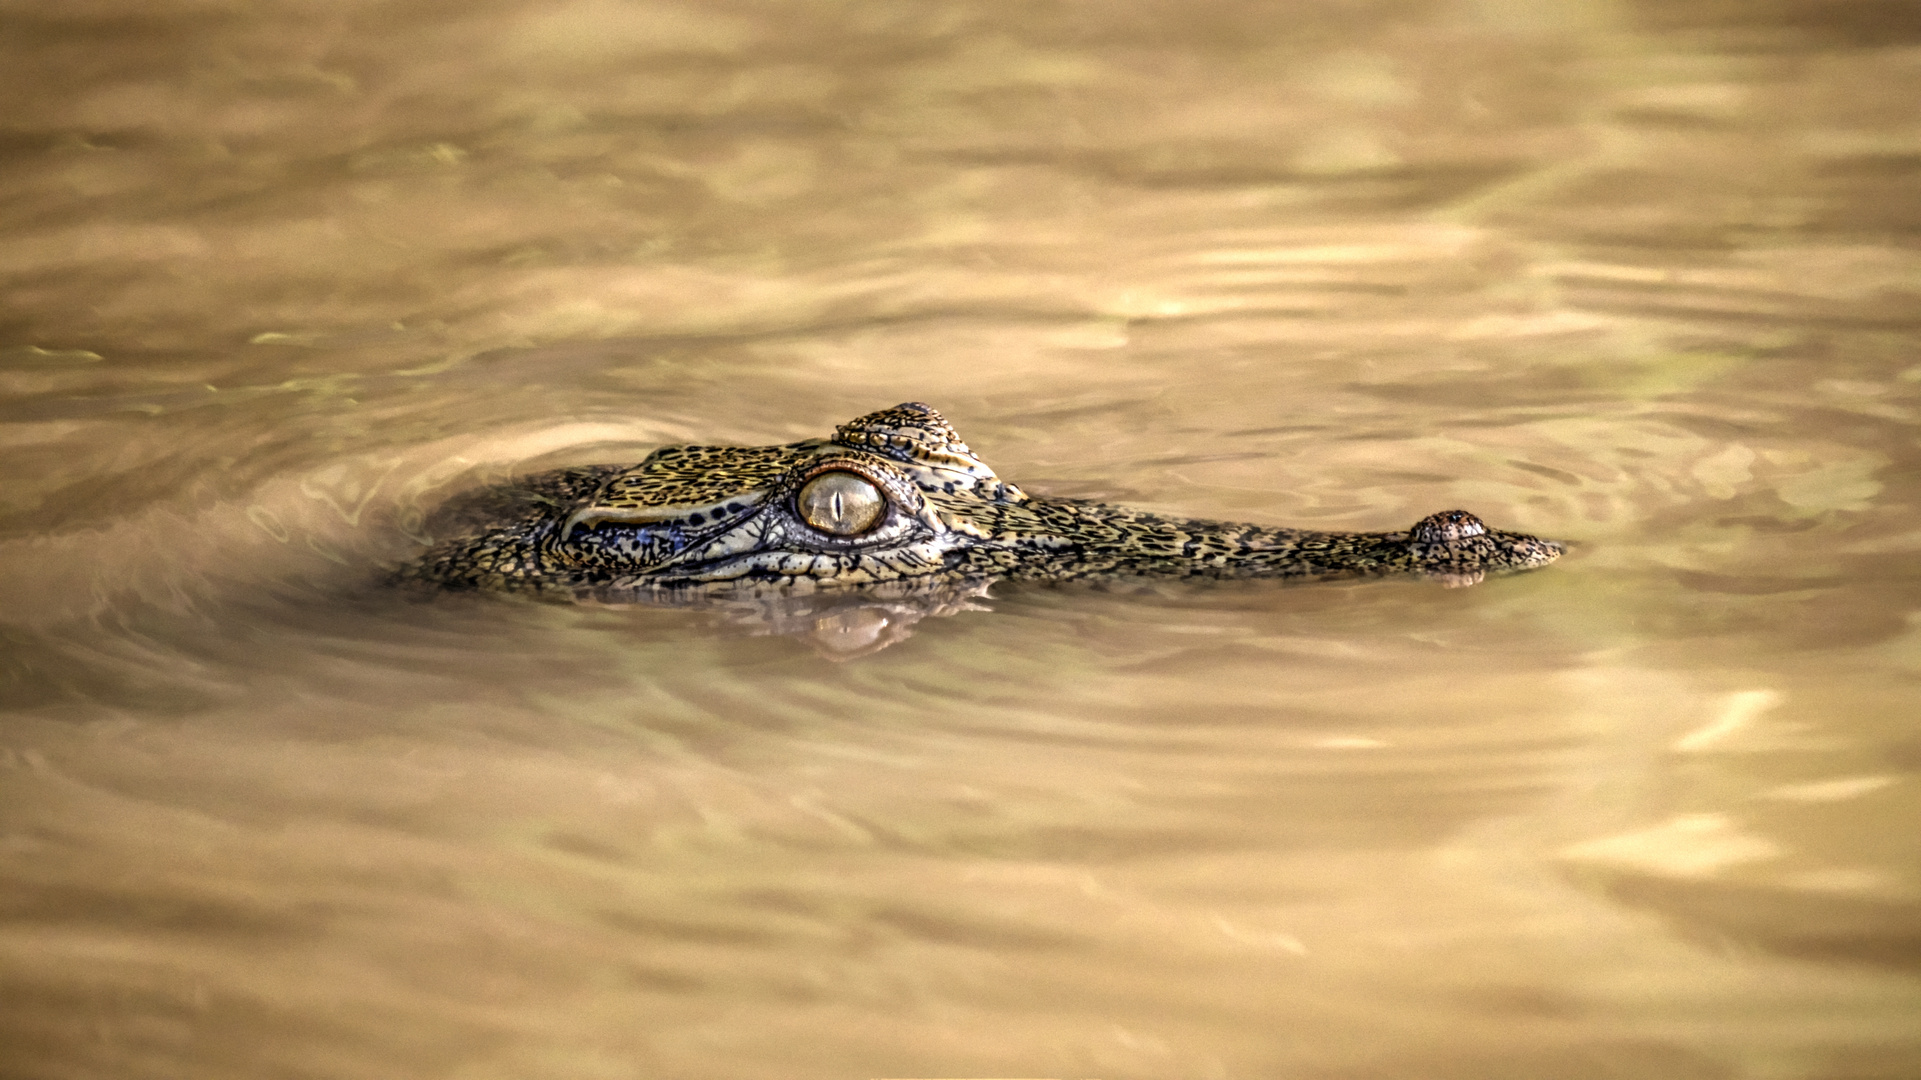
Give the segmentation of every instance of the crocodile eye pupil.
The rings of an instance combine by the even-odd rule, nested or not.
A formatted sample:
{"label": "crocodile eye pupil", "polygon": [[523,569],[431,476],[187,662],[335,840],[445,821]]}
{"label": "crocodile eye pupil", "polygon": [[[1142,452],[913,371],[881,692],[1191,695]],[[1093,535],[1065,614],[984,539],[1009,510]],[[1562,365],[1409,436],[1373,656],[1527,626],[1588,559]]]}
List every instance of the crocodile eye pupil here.
{"label": "crocodile eye pupil", "polygon": [[862,477],[846,471],[830,471],[814,477],[801,488],[796,501],[798,513],[808,525],[822,532],[838,536],[851,536],[866,532],[879,523],[886,505],[886,499],[877,487]]}

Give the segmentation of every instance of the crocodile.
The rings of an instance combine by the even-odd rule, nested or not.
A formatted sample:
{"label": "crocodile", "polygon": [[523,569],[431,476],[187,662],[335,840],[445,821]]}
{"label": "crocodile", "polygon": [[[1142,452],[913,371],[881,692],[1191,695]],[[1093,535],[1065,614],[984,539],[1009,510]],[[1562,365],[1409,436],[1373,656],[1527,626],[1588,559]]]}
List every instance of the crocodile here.
{"label": "crocodile", "polygon": [[453,537],[435,544],[399,576],[448,588],[548,592],[670,602],[693,595],[856,590],[883,595],[921,587],[968,589],[1004,579],[1054,581],[1127,578],[1254,578],[1317,579],[1412,574],[1455,586],[1476,584],[1488,573],[1529,569],[1553,562],[1565,549],[1557,542],[1491,528],[1465,510],[1438,512],[1396,532],[1326,532],[1173,517],[1085,500],[1032,495],[995,474],[932,406],[912,401],[841,424],[830,438],[763,447],[669,445],[634,465],[585,466],[541,473],[477,493],[453,506],[442,525]]}

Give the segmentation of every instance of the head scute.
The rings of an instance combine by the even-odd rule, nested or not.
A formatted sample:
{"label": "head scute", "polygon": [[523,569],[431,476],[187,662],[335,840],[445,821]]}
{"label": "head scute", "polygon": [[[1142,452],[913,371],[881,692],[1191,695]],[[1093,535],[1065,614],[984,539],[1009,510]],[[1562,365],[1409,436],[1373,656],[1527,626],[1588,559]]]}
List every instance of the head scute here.
{"label": "head scute", "polygon": [[994,472],[971,451],[948,421],[931,406],[918,402],[909,402],[868,414],[837,427],[832,443],[880,455],[918,471],[936,485],[956,483],[969,489],[984,482],[999,482]]}
{"label": "head scute", "polygon": [[675,522],[685,528],[712,529],[740,519],[765,500],[774,484],[804,456],[789,447],[723,447],[689,445],[664,447],[633,467],[608,479],[587,502],[574,510],[563,524],[562,537],[571,537],[577,530],[607,524],[645,525]]}
{"label": "head scute", "polygon": [[874,450],[898,457],[897,451],[918,451],[925,454],[958,454],[972,456],[971,451],[948,421],[930,406],[919,402],[908,402],[868,414],[837,427],[833,441],[846,445]]}

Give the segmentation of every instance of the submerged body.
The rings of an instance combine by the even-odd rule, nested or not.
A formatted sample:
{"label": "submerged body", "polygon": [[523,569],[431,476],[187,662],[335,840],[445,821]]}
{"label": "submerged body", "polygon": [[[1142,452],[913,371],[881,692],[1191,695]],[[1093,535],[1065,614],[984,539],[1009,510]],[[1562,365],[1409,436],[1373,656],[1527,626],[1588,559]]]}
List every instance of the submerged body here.
{"label": "submerged body", "polygon": [[1324,578],[1403,573],[1430,575],[1451,584],[1473,584],[1487,573],[1542,566],[1562,554],[1561,544],[1490,529],[1464,510],[1433,514],[1400,533],[1331,533],[1176,518],[1090,502],[1032,496],[995,476],[931,406],[909,402],[844,423],[831,438],[770,447],[666,447],[634,466],[594,466],[544,473],[482,493],[459,508],[461,535],[430,550],[402,575],[451,587],[685,594],[768,585],[784,591],[850,586],[969,584],[1006,578],[1057,580],[1143,576]]}

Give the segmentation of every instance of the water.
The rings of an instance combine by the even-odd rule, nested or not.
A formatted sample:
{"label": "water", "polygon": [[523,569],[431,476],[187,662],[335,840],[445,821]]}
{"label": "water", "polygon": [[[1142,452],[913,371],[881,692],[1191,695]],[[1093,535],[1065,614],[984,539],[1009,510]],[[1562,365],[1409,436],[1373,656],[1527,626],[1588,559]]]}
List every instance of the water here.
{"label": "water", "polygon": [[[10,1077],[1630,1077],[1849,1080],[1921,1073],[1921,740],[1913,724],[1921,662],[1921,126],[1921,25],[1908,5],[1858,2],[1195,4],[284,3],[91,1],[2,7],[8,111],[0,146],[0,1073]],[[444,496],[521,470],[636,458],[663,441],[778,443],[910,398],[935,403],[991,465],[1030,489],[1202,516],[1335,529],[1395,529],[1445,507],[1578,545],[1555,567],[1459,590],[1418,582],[995,588],[978,610],[919,620],[889,646],[848,661],[719,613],[398,594],[380,584]]]}

